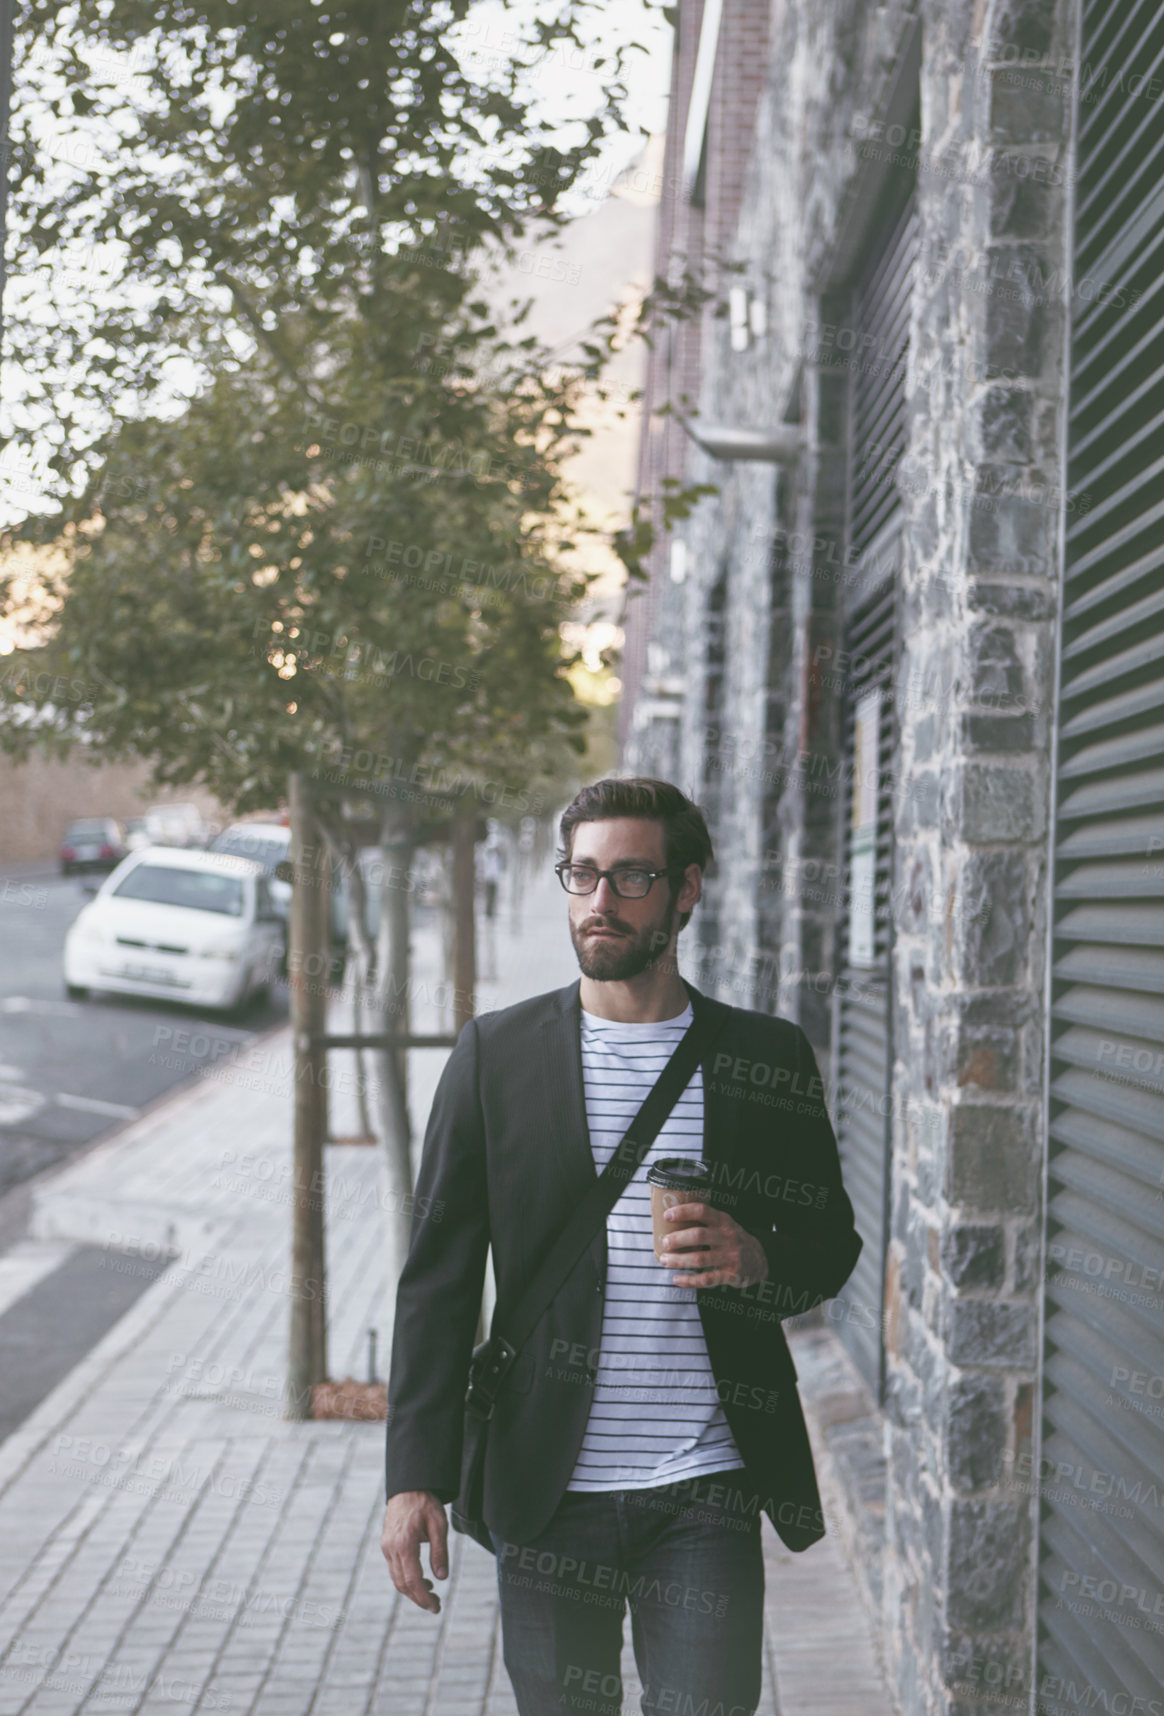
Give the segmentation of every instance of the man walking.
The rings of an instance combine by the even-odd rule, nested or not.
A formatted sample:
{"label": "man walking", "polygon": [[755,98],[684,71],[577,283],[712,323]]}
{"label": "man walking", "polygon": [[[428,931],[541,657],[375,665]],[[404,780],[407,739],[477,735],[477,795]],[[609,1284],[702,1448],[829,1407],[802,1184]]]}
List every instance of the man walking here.
{"label": "man walking", "polygon": [[[621,1710],[620,1654],[627,1605],[647,1716],[686,1711],[752,1716],[760,1697],[763,1588],[759,1514],[766,1512],[788,1548],[802,1551],[825,1532],[813,1463],[781,1320],[837,1294],[861,1252],[812,1049],[799,1026],[706,997],[678,976],[676,941],[696,905],[713,847],[701,811],[671,783],[605,779],[582,790],[562,816],[560,865],[580,981],[469,1022],[448,1061],[433,1102],[418,1182],[411,1248],[399,1285],[389,1395],[383,1547],[397,1590],[435,1614],[441,1605],[419,1557],[425,1541],[435,1579],[448,1576],[445,1505],[461,1493],[463,1408],[488,1248],[492,1245],[500,1326],[581,1199],[593,1188],[689,1026],[699,1028],[702,1059],[596,1232],[503,1376],[487,1426],[482,1512],[497,1558],[504,1655],[522,1716],[584,1710],[614,1716]],[[700,1193],[670,1209],[657,1253],[648,1172],[670,1157],[672,1181],[703,1163]]]}

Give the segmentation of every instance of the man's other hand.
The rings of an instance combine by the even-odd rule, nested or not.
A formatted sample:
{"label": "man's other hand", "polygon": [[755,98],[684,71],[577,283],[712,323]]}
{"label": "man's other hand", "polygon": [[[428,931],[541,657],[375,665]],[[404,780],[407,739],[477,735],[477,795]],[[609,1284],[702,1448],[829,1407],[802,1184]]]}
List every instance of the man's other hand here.
{"label": "man's other hand", "polygon": [[428,1542],[431,1571],[435,1578],[442,1580],[448,1577],[447,1522],[444,1506],[432,1492],[399,1492],[388,1500],[382,1529],[381,1550],[388,1563],[395,1588],[419,1607],[435,1614],[440,1613],[441,1605],[432,1583],[423,1576],[420,1555],[420,1543]]}
{"label": "man's other hand", "polygon": [[685,1223],[695,1224],[667,1234],[662,1246],[664,1267],[697,1272],[673,1274],[672,1285],[688,1288],[707,1288],[721,1285],[742,1288],[759,1284],[767,1278],[767,1258],[758,1239],[738,1224],[729,1214],[704,1203],[692,1203],[673,1206],[664,1213],[666,1225]]}

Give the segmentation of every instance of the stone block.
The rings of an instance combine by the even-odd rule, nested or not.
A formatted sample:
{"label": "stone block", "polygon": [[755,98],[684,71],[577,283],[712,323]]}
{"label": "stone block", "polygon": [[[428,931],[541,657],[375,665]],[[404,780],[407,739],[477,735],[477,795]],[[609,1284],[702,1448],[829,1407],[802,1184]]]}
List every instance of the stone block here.
{"label": "stone block", "polygon": [[1008,1443],[1008,1426],[1004,1385],[999,1379],[965,1374],[955,1379],[949,1387],[946,1405],[946,1450],[949,1481],[956,1491],[970,1491],[997,1483],[1001,1475]]}
{"label": "stone block", "polygon": [[1004,1025],[969,1025],[964,1023],[956,1034],[956,1048],[953,1072],[959,1086],[999,1092],[1017,1092],[1019,1078],[1019,1034],[1014,1028]]}
{"label": "stone block", "polygon": [[997,995],[967,994],[958,997],[958,1015],[967,1026],[1005,1025],[1017,1028],[1030,1022],[1040,1009],[1037,999],[1031,993],[1012,992]]}
{"label": "stone block", "polygon": [[922,764],[929,761],[935,757],[941,740],[942,723],[937,713],[933,712],[922,716],[913,723],[913,754],[915,764]]}
{"label": "stone block", "polygon": [[1036,728],[1034,715],[1030,713],[1014,714],[988,714],[969,712],[962,715],[961,734],[964,750],[975,752],[1013,754],[1030,751],[1036,745]]}
{"label": "stone block", "polygon": [[905,1233],[899,1280],[901,1290],[910,1306],[915,1309],[920,1307],[927,1263],[927,1234],[929,1230],[923,1218],[919,1214],[909,1224]]}
{"label": "stone block", "polygon": [[971,579],[967,592],[967,604],[971,612],[980,612],[1023,621],[1050,621],[1056,617],[1058,604],[1056,589],[1050,584],[1039,586],[1003,584]]}
{"label": "stone block", "polygon": [[964,765],[961,780],[961,801],[960,834],[970,844],[1040,840],[1044,832],[1046,809],[1046,782],[1034,774],[1000,763],[975,762]]}
{"label": "stone block", "polygon": [[[958,884],[956,930],[959,940],[958,958],[961,980],[971,989],[1003,987],[1019,983],[1025,973],[1031,929],[1030,877],[1026,855],[1021,852],[972,852],[962,866]],[[982,819],[982,794],[978,795],[979,823]],[[1033,786],[1030,776],[1019,777],[1027,786]]]}
{"label": "stone block", "polygon": [[1011,288],[992,290],[984,301],[985,380],[1024,377],[1034,378],[1040,375],[1049,320],[1046,302],[1041,296]]}
{"label": "stone block", "polygon": [[1031,178],[1021,178],[1014,170],[1014,163],[1006,160],[992,162],[991,180],[990,232],[992,238],[1039,239],[1049,235],[1061,205],[1061,192],[1049,183]]}
{"label": "stone block", "polygon": [[989,59],[1011,64],[1048,54],[1052,45],[1056,11],[1056,0],[999,0],[992,12],[992,28],[986,51]]}
{"label": "stone block", "polygon": [[994,1365],[1032,1369],[1035,1363],[1037,1326],[1035,1309],[1032,1305],[994,1300],[955,1298],[950,1301],[949,1355],[953,1363],[966,1366]]}
{"label": "stone block", "polygon": [[932,1489],[932,1481],[928,1481],[919,1473],[915,1480],[915,1488],[920,1494],[923,1531],[927,1554],[934,1581],[939,1580],[946,1556],[947,1532],[947,1520],[940,1498]]}
{"label": "stone block", "polygon": [[1051,515],[1048,508],[1013,493],[994,497],[988,503],[976,496],[970,500],[967,536],[967,569],[970,574],[1007,572],[1028,575],[1043,575],[1049,570],[1051,562]]}
{"label": "stone block", "polygon": [[1033,394],[1028,390],[997,384],[989,387],[977,398],[969,414],[969,441],[972,458],[1012,465],[1027,465],[1032,459]]}
{"label": "stone block", "polygon": [[[1003,66],[991,72],[990,132],[994,144],[1053,143],[1062,140],[1067,134],[1069,84],[1055,72],[1025,69],[1020,73],[1015,68]],[[1031,163],[1030,177],[1041,170]]]}
{"label": "stone block", "polygon": [[912,834],[922,830],[937,829],[941,796],[941,779],[936,772],[925,770],[913,775],[905,782],[900,813],[902,833]]}
{"label": "stone block", "polygon": [[1002,625],[978,623],[970,631],[967,648],[970,678],[970,698],[977,703],[991,703],[1008,708],[1021,701],[1024,684],[1023,666],[1019,659],[1014,632]]}
{"label": "stone block", "polygon": [[[933,887],[932,858],[927,847],[921,846],[914,851],[904,885],[899,890],[897,905],[898,923],[906,932],[919,933],[923,931],[929,919]],[[917,966],[911,971],[910,992],[915,1016],[923,1020],[928,1019],[932,1011],[925,981],[924,967]]]}
{"label": "stone block", "polygon": [[941,1251],[943,1267],[952,1286],[998,1288],[1004,1284],[1006,1258],[1005,1235],[1001,1226],[966,1224],[947,1228],[942,1236]]}
{"label": "stone block", "polygon": [[938,1669],[944,1685],[959,1692],[963,1696],[995,1700],[996,1710],[1000,1700],[1025,1700],[1030,1684],[1030,1650],[1024,1637],[986,1636],[969,1634],[959,1629],[947,1628],[939,1640]]}
{"label": "stone block", "polygon": [[955,1501],[950,1508],[946,1615],[950,1625],[970,1630],[1018,1629],[1022,1624],[1024,1599],[1028,1576],[1029,1523],[1025,1511],[1010,1504],[979,1501]]}
{"label": "stone block", "polygon": [[984,1211],[1034,1214],[1036,1206],[1036,1173],[1037,1153],[1031,1140],[1029,1118],[1023,1111],[991,1105],[962,1102],[955,1105],[951,1114],[945,1191],[950,1202]]}
{"label": "stone block", "polygon": [[1039,1282],[1042,1249],[1041,1240],[1041,1230],[1038,1224],[1025,1224],[1015,1229],[1013,1241],[1013,1284],[1016,1292],[1024,1293],[1033,1291]]}

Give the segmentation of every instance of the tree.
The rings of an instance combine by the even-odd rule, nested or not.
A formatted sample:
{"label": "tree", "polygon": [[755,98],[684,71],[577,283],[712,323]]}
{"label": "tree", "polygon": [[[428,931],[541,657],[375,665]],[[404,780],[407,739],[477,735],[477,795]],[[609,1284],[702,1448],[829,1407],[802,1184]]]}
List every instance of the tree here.
{"label": "tree", "polygon": [[[584,741],[558,628],[589,582],[562,473],[586,388],[598,389],[614,323],[596,329],[574,365],[554,364],[522,330],[519,308],[499,327],[488,290],[490,271],[532,224],[548,243],[560,219],[556,200],[594,154],[621,95],[614,54],[604,110],[587,120],[575,145],[561,149],[519,93],[524,47],[483,87],[462,71],[448,41],[469,0],[360,0],[355,5],[113,0],[83,15],[27,0],[24,24],[65,84],[54,115],[77,114],[92,140],[91,172],[64,180],[32,146],[44,105],[27,92],[19,110],[22,174],[16,192],[17,268],[28,279],[84,248],[120,245],[113,279],[87,316],[58,328],[28,315],[13,321],[13,351],[27,382],[23,417],[47,438],[60,506],[16,532],[21,541],[67,547],[66,571],[45,580],[46,658],[75,690],[68,700],[31,695],[19,662],[6,675],[4,743],[17,754],[31,742],[30,701],[39,743],[93,741],[106,756],[149,756],[161,783],[203,782],[239,811],[275,803],[292,768],[314,774],[331,843],[359,889],[351,811],[357,797],[378,806],[384,873],[403,872],[421,827],[476,784],[534,796]],[[382,911],[379,948],[358,947],[377,1025],[407,1024],[407,928],[402,910]],[[400,1058],[384,1053],[376,1068],[392,1189],[410,1191],[409,1126]],[[81,75],[92,47],[133,53],[145,91],[133,102]],[[531,28],[528,53],[573,40],[588,6],[563,4]],[[407,1224],[398,1217],[389,1235],[399,1258]],[[630,533],[623,548],[631,566],[643,535]]]}
{"label": "tree", "polygon": [[[471,0],[162,0],[107,0],[91,8],[24,0],[14,128],[14,271],[30,285],[12,320],[11,352],[24,383],[24,418],[54,444],[47,466],[63,480],[103,462],[100,427],[114,417],[168,410],[180,376],[217,374],[257,344],[266,348],[304,403],[336,400],[335,374],[315,366],[337,326],[362,321],[374,410],[402,434],[450,434],[448,399],[431,379],[472,372],[475,345],[492,337],[492,310],[476,293],[482,264],[535,227],[543,237],[561,222],[557,203],[620,120],[622,47],[596,57],[605,79],[603,104],[562,148],[560,124],[536,113],[521,84],[531,62],[560,46],[581,43],[583,21],[602,12],[595,0],[546,0],[507,59],[491,59],[487,85],[461,70],[456,37],[469,18]],[[78,261],[93,275],[84,294],[71,290]],[[63,169],[57,138],[71,139]]]}

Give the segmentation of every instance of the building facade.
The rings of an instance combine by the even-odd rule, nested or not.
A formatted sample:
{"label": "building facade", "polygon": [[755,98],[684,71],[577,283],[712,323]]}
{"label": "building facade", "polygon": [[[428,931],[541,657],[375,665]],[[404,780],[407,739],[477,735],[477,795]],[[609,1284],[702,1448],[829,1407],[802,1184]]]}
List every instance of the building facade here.
{"label": "building facade", "polygon": [[696,981],[723,998],[798,1019],[819,1052],[865,1252],[824,1322],[847,1407],[829,1435],[844,1513],[904,1712],[1164,1710],[1164,438],[1164,12],[1147,0],[720,0],[680,0],[657,271],[704,270],[724,301],[651,354],[639,492],[657,497],[665,478],[717,486],[651,553],[649,588],[627,599],[622,768],[674,778],[709,810],[718,856],[686,949]]}

